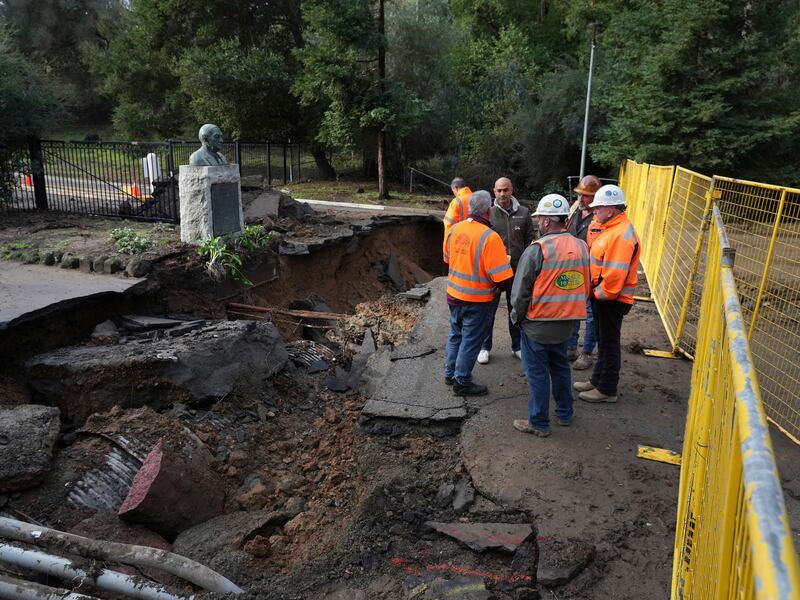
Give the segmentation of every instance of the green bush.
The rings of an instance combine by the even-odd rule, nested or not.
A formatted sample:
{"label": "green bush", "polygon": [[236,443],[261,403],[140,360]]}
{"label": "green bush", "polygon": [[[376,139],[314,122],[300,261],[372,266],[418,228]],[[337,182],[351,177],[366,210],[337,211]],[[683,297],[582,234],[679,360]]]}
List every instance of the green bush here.
{"label": "green bush", "polygon": [[139,233],[128,227],[116,228],[111,231],[110,236],[114,242],[117,252],[124,254],[137,254],[149,249],[152,245],[151,239],[147,236]]}

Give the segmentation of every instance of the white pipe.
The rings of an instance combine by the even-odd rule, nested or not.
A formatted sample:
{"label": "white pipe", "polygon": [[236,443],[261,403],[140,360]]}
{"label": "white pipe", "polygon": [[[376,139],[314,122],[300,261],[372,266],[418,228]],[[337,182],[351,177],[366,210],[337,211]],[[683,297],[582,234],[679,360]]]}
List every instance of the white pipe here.
{"label": "white pipe", "polygon": [[[8,544],[0,543],[0,561],[13,565],[81,584],[85,582],[100,589],[117,593],[141,600],[184,600],[184,597],[174,595],[167,591],[165,587],[114,571],[103,569],[90,573],[83,569],[76,567],[70,560],[38,551],[16,547]],[[195,598],[191,595],[189,599]]]}
{"label": "white pipe", "polygon": [[97,600],[99,599],[81,594],[64,589],[50,587],[27,581],[0,575],[0,599],[5,600]]}
{"label": "white pipe", "polygon": [[28,523],[0,516],[0,536],[38,546],[57,549],[62,552],[94,559],[103,560],[143,567],[153,568],[165,571],[210,591],[222,593],[243,593],[240,588],[222,575],[195,561],[177,554],[150,547],[97,540],[62,532],[42,526],[34,526]]}

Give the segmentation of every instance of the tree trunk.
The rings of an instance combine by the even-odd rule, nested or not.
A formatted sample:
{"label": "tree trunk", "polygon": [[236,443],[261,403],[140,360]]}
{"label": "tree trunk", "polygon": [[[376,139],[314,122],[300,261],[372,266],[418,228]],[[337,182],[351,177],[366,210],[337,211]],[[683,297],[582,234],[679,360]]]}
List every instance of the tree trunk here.
{"label": "tree trunk", "polygon": [[316,164],[317,168],[324,179],[329,179],[331,180],[336,178],[336,171],[330,163],[325,153],[325,148],[317,143],[311,145],[311,152]]}
{"label": "tree trunk", "polygon": [[[386,50],[384,0],[377,0],[377,18],[378,32],[380,38],[378,52],[378,73],[380,82],[381,96],[381,101],[384,100],[386,69]],[[386,134],[384,124],[380,124],[378,132],[377,156],[378,178],[378,189],[379,199],[384,200],[390,198],[386,184],[385,164]]]}

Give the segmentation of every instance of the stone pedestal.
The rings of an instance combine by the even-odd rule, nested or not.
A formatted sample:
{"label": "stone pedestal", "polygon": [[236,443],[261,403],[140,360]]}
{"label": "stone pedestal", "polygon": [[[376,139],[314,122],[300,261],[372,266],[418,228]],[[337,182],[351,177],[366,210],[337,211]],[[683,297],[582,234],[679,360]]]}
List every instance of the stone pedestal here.
{"label": "stone pedestal", "polygon": [[222,235],[242,233],[244,222],[242,207],[239,169],[237,164],[215,166],[199,166],[181,165],[179,171],[179,186],[181,233],[181,240],[186,243],[197,244],[206,239]]}

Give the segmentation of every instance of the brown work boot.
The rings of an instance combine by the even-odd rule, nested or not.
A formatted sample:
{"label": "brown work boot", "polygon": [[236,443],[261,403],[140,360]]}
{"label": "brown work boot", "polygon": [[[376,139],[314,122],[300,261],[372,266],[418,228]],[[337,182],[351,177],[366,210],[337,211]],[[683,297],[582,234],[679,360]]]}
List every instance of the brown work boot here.
{"label": "brown work boot", "polygon": [[529,433],[539,437],[549,437],[552,433],[548,430],[543,430],[532,427],[527,420],[523,419],[518,419],[513,421],[514,428],[521,432],[525,433]]}
{"label": "brown work boot", "polygon": [[581,352],[580,354],[573,364],[572,368],[576,370],[584,370],[590,368],[593,364],[593,360],[591,355]]}
{"label": "brown work boot", "polygon": [[589,381],[584,381],[580,382],[573,382],[573,389],[578,392],[586,392],[595,389],[595,386]]}
{"label": "brown work boot", "polygon": [[579,398],[584,401],[592,403],[617,403],[617,395],[606,395],[596,389],[591,390],[582,392],[579,394]]}

